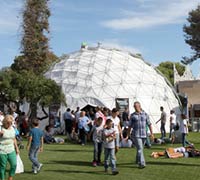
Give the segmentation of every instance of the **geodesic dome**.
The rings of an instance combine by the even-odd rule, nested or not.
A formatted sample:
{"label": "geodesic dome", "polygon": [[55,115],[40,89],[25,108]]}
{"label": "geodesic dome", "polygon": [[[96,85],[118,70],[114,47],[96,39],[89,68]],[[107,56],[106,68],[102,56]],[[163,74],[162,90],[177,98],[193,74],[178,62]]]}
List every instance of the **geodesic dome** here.
{"label": "geodesic dome", "polygon": [[[83,48],[79,51],[70,54],[64,59],[57,63],[47,72],[45,76],[54,80],[61,86],[66,98],[67,104],[71,109],[75,109],[78,106],[82,108],[89,104],[95,106],[104,106],[111,109],[116,106],[116,98],[129,98],[129,108],[131,113],[133,110],[133,105],[134,101],[138,101],[141,103],[142,107],[150,116],[151,121],[154,127],[154,132],[159,132],[159,125],[154,124],[160,117],[160,106],[163,106],[166,113],[169,114],[171,109],[175,109],[179,107],[179,102],[174,91],[165,78],[150,65],[143,60],[141,56],[135,55],[125,51],[100,47],[90,47],[86,48]],[[169,126],[169,122],[167,126]]]}

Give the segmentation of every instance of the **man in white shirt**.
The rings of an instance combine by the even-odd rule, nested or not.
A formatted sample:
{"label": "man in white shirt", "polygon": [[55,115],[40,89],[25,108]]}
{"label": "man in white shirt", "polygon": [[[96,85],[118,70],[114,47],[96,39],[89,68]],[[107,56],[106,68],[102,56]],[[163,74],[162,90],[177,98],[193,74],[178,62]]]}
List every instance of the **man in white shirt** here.
{"label": "man in white shirt", "polygon": [[78,123],[78,119],[79,121],[81,110],[80,112],[80,107],[77,107],[77,108],[75,112],[75,117],[76,123]]}
{"label": "man in white shirt", "polygon": [[176,124],[176,116],[174,110],[171,110],[170,113],[170,131],[169,138],[172,138],[172,134],[174,133]]}
{"label": "man in white shirt", "polygon": [[122,134],[122,130],[120,124],[120,120],[118,116],[119,114],[119,112],[117,108],[113,108],[112,111],[112,116],[109,118],[111,119],[113,123],[113,127],[115,131],[116,136],[115,143],[115,153],[117,153],[119,149],[120,138],[121,136],[121,140],[123,138]]}
{"label": "man in white shirt", "polygon": [[182,143],[183,147],[186,147],[186,145],[192,145],[186,138],[186,137],[188,134],[188,124],[186,115],[182,114],[181,117],[182,120],[181,121],[180,126],[180,130],[182,134]]}

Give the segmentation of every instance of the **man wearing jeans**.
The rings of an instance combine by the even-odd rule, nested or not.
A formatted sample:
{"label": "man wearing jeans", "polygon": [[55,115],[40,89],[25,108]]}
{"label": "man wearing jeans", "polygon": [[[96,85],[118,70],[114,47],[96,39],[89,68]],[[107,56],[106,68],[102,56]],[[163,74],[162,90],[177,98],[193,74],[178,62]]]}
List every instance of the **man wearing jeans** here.
{"label": "man wearing jeans", "polygon": [[163,107],[161,105],[160,109],[161,113],[161,117],[160,118],[156,123],[156,124],[160,121],[161,121],[161,125],[160,129],[161,133],[161,139],[165,138],[166,136],[165,123],[166,125],[166,112],[165,112]]}
{"label": "man wearing jeans", "polygon": [[146,126],[148,126],[150,130],[151,136],[153,139],[153,132],[151,124],[149,118],[148,114],[143,111],[139,102],[137,100],[134,104],[135,113],[131,114],[131,116],[128,131],[127,140],[130,135],[131,128],[134,131],[132,133],[134,141],[137,151],[136,156],[136,165],[137,163],[140,169],[145,168],[146,165],[143,151],[144,143],[146,140],[147,134],[146,130]]}

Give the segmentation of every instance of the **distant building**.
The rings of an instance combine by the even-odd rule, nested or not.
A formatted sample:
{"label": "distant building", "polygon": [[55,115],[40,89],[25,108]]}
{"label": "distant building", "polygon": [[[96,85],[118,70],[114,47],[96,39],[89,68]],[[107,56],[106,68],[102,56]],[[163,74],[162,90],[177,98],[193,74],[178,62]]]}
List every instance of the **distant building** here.
{"label": "distant building", "polygon": [[175,67],[174,68],[174,80],[176,89],[179,94],[182,98],[183,107],[187,109],[186,110],[190,118],[200,118],[200,81],[199,79],[195,79],[194,76],[193,76],[189,66],[187,66],[185,71],[183,75],[181,77],[178,73]]}

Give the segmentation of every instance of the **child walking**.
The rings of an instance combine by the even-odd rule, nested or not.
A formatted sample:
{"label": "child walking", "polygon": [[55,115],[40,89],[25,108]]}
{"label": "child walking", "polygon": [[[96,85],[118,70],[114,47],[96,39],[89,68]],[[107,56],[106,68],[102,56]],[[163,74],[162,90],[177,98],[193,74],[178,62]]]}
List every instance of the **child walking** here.
{"label": "child walking", "polygon": [[114,128],[112,128],[113,124],[112,120],[111,119],[107,119],[106,124],[106,129],[105,127],[103,132],[104,142],[104,146],[105,160],[104,164],[105,172],[108,172],[109,163],[111,163],[112,173],[113,175],[117,175],[119,173],[116,168],[116,164],[115,151],[115,137],[116,139]]}
{"label": "child walking", "polygon": [[43,151],[43,131],[39,129],[39,121],[38,119],[34,119],[32,123],[33,127],[30,131],[27,147],[27,149],[29,152],[29,159],[31,160],[32,164],[32,170],[34,174],[37,174],[40,170],[43,165],[38,160],[38,153]]}
{"label": "child walking", "polygon": [[93,163],[92,164],[95,168],[98,164],[98,167],[101,163],[101,159],[102,147],[103,138],[102,140],[103,131],[103,127],[102,125],[103,119],[102,117],[98,117],[95,124],[92,129],[91,132],[92,134],[93,132],[93,140],[94,146],[94,150]]}

